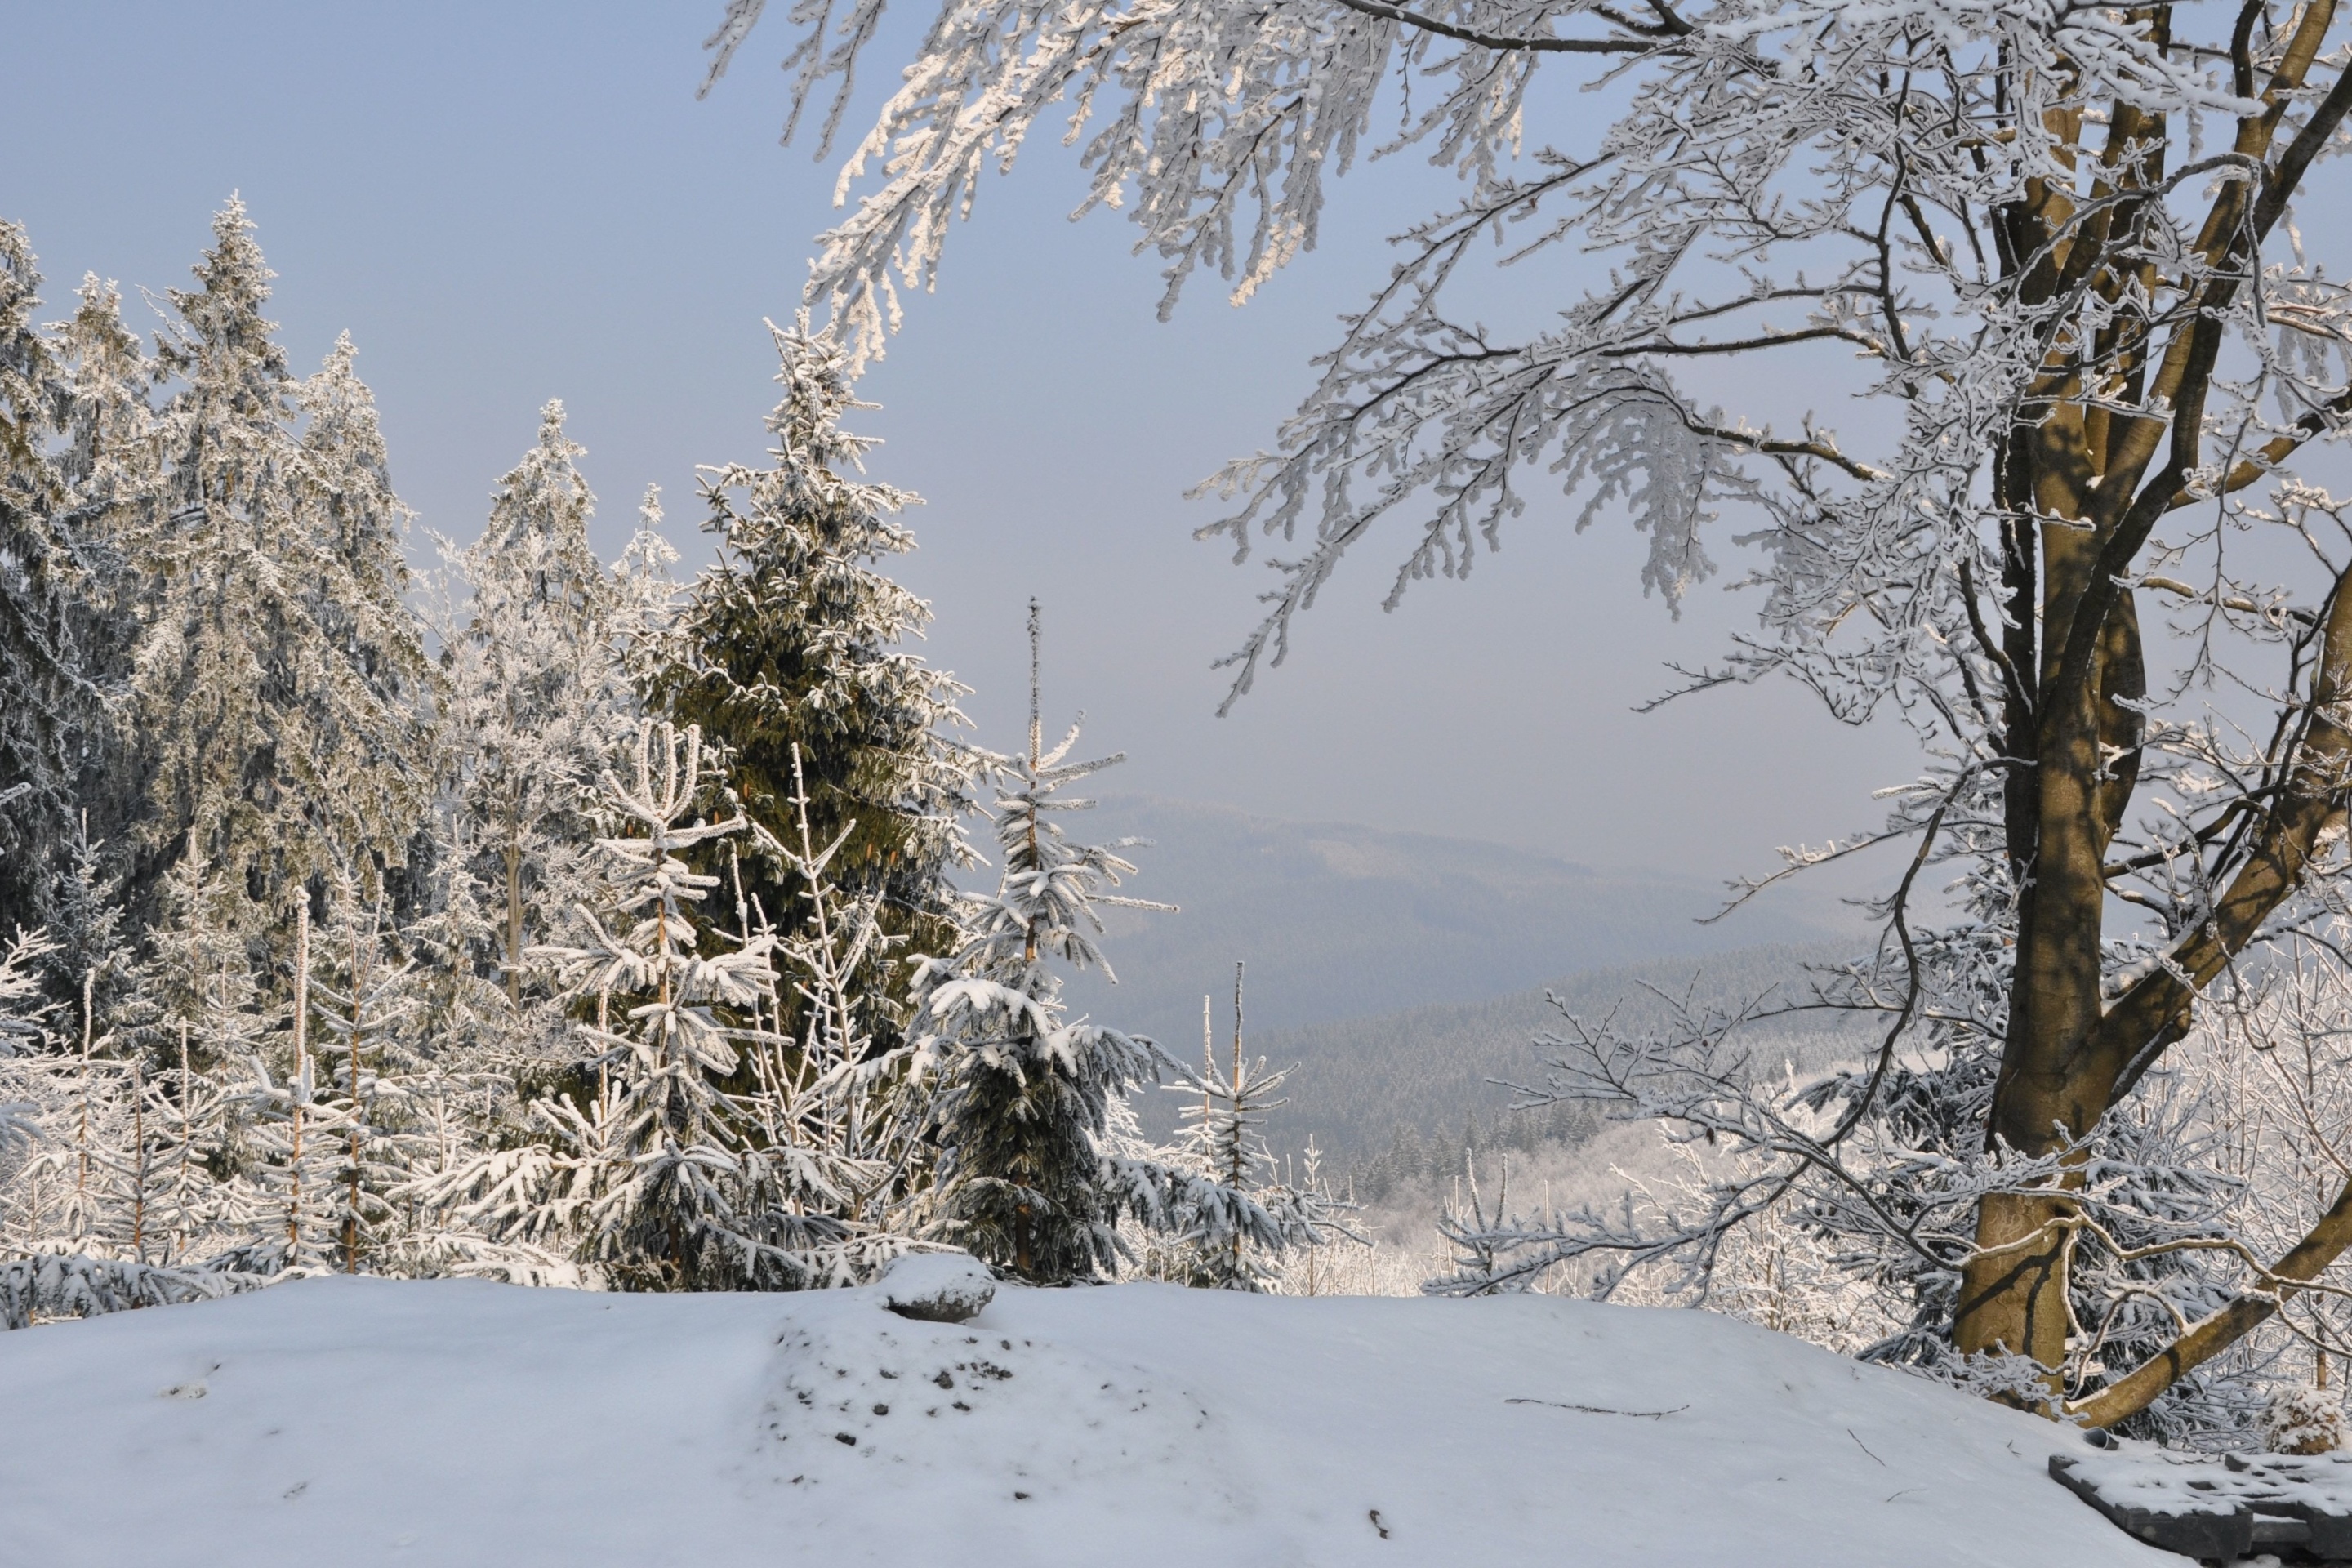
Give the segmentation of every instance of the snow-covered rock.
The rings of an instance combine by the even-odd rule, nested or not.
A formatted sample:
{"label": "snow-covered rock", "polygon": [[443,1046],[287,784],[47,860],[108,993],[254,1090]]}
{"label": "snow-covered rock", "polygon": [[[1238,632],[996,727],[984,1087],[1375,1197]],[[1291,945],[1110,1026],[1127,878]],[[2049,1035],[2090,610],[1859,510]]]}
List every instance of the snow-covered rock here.
{"label": "snow-covered rock", "polygon": [[987,1306],[996,1291],[994,1279],[985,1266],[968,1254],[912,1254],[895,1259],[880,1281],[886,1309],[906,1319],[952,1324],[969,1321]]}
{"label": "snow-covered rock", "polygon": [[146,1568],[309,1568],[315,1563],[588,1568],[717,1563],[1283,1568],[1646,1564],[1686,1568],[2179,1565],[2129,1539],[2046,1475],[2051,1454],[2095,1452],[2072,1432],[1717,1316],[1530,1297],[1478,1300],[1294,1299],[1148,1285],[1000,1291],[981,1321],[950,1326],[890,1316],[870,1289],[784,1295],[611,1295],[458,1281],[402,1283],[338,1278],[294,1281],[255,1294],[1,1333],[0,1560],[32,1564],[135,1562]]}

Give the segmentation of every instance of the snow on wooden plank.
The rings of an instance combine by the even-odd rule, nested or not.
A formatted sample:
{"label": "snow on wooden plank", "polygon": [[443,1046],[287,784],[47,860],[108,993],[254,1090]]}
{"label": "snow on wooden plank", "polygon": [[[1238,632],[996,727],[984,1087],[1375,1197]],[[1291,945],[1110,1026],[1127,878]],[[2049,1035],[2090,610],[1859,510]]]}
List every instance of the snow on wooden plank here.
{"label": "snow on wooden plank", "polygon": [[2136,1449],[2090,1456],[2053,1455],[2049,1472],[2124,1531],[2145,1542],[2201,1560],[2224,1562],[2246,1556],[2258,1548],[2294,1547],[2323,1562],[2352,1562],[2352,1456],[2225,1456],[2219,1459]]}

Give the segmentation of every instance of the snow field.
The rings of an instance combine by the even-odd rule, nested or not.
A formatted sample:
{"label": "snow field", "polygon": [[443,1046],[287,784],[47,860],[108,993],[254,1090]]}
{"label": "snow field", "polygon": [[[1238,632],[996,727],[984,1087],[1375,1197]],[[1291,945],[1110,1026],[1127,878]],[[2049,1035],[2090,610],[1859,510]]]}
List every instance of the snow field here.
{"label": "snow field", "polygon": [[1667,1564],[1700,1568],[2025,1563],[2120,1564],[2179,1563],[2126,1539],[2045,1476],[2050,1453],[2091,1450],[2053,1426],[1715,1315],[1530,1297],[1460,1300],[1256,1297],[1144,1284],[1055,1291],[1006,1287],[968,1324],[913,1322],[882,1310],[880,1289],[787,1295],[623,1296],[457,1282],[326,1279],[195,1306],[145,1310],[0,1335],[0,1405],[15,1416],[0,1447],[0,1559],[27,1563],[653,1565],[709,1563],[1008,1565]]}

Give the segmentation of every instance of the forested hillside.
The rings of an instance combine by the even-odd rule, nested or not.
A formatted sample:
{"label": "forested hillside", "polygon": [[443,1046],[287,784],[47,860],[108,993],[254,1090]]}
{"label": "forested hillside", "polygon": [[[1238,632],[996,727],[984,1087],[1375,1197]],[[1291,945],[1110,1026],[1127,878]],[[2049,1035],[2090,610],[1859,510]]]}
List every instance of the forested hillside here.
{"label": "forested hillside", "polygon": [[[1534,1039],[1560,1028],[1563,1007],[1589,1018],[1612,1014],[1626,1027],[1659,1025],[1667,1011],[1661,995],[1686,998],[1696,1005],[1734,1005],[1758,996],[1789,997],[1790,977],[1808,963],[1832,963],[1842,950],[1821,945],[1747,947],[1721,953],[1589,970],[1484,1002],[1434,1005],[1262,1033],[1247,1047],[1295,1070],[1288,1083],[1289,1102],[1270,1118],[1278,1148],[1295,1151],[1311,1135],[1340,1171],[1369,1166],[1402,1139],[1425,1146],[1431,1164],[1454,1170],[1466,1129],[1475,1126],[1475,1143],[1488,1149],[1579,1140],[1600,1124],[1592,1108],[1567,1103],[1515,1112],[1506,1083],[1541,1084],[1544,1068]],[[1801,1016],[1755,1024],[1747,1037],[1759,1071],[1811,1070],[1864,1052],[1873,1044],[1865,1026],[1849,1016]]]}

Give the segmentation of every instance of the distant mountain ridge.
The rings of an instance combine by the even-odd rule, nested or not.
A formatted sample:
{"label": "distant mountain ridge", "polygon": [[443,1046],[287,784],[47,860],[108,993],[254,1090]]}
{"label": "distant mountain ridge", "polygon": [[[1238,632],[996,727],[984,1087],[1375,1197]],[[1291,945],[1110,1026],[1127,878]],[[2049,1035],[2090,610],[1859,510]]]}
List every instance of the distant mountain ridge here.
{"label": "distant mountain ridge", "polygon": [[[1762,987],[1838,949],[1850,920],[1839,907],[1796,889],[1711,925],[1697,923],[1721,908],[1721,887],[1692,879],[1594,867],[1488,842],[1344,825],[1290,823],[1224,808],[1144,796],[1118,796],[1064,826],[1084,842],[1131,836],[1153,841],[1128,853],[1143,869],[1121,891],[1181,906],[1179,913],[1107,910],[1104,942],[1119,984],[1087,973],[1067,988],[1074,1011],[1154,1040],[1188,1061],[1200,1054],[1202,995],[1210,995],[1221,1056],[1230,1037],[1234,960],[1246,961],[1247,1052],[1300,1067],[1274,1125],[1279,1145],[1294,1148],[1309,1132],[1336,1154],[1360,1156],[1385,1146],[1401,1127],[1457,1136],[1469,1116],[1486,1122],[1507,1099],[1487,1080],[1535,1072],[1528,1037],[1558,1017],[1544,1002],[1544,987],[1563,990],[1580,1008],[1595,1011],[1647,983],[1679,989],[1698,974],[1707,995]],[[1174,1126],[1176,1096],[1145,1095],[1146,1129],[1163,1134]]]}
{"label": "distant mountain ridge", "polygon": [[1150,1036],[1186,1054],[1198,1051],[1202,995],[1214,995],[1218,1017],[1228,1019],[1235,959],[1247,962],[1246,1010],[1253,1032],[1307,1027],[1431,1005],[1484,1002],[1589,970],[1768,944],[1811,944],[1830,939],[1848,924],[1838,906],[1807,899],[1801,889],[1706,926],[1697,921],[1721,908],[1721,886],[1692,879],[1584,866],[1553,856],[1481,841],[1342,825],[1289,823],[1222,807],[1124,795],[1064,825],[1087,841],[1132,835],[1153,842],[1129,855],[1143,868],[1123,891],[1181,906],[1180,914],[1108,910],[1105,946],[1120,983],[1087,973],[1070,986],[1072,1005],[1105,1024]]}

